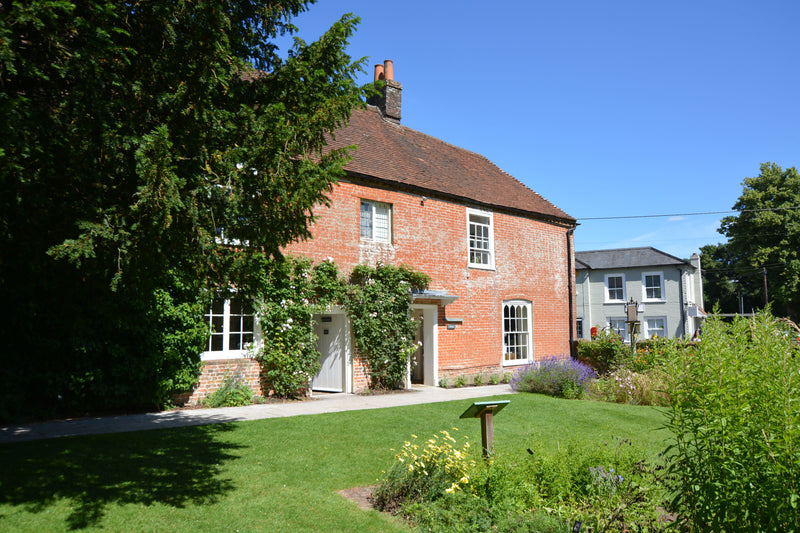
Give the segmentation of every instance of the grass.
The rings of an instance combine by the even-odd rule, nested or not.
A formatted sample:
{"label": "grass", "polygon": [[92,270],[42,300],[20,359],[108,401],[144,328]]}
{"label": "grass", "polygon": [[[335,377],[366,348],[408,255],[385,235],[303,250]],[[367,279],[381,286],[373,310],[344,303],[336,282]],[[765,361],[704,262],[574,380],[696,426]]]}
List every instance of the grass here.
{"label": "grass", "polygon": [[[426,438],[441,430],[456,427],[476,445],[480,445],[480,421],[457,418],[471,404],[469,400],[424,405],[99,436],[76,437],[0,445],[0,531],[58,531],[102,529],[109,531],[169,530],[174,531],[223,530],[234,531],[408,531],[400,521],[373,511],[364,512],[336,492],[341,489],[373,484],[392,463],[395,452],[412,433]],[[552,451],[571,440],[583,446],[595,446],[613,437],[627,437],[653,457],[663,449],[667,433],[662,428],[663,416],[654,408],[559,399],[529,393],[500,397],[512,401],[494,420],[495,444],[497,454],[525,454],[533,439],[541,439]]]}

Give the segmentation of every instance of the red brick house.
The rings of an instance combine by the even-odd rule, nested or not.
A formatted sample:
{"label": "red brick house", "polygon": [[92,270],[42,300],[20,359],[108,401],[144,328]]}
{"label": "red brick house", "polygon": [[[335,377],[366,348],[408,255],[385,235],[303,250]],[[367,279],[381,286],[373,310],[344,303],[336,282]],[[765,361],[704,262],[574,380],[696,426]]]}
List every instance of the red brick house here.
{"label": "red brick house", "polygon": [[[307,256],[318,262],[330,258],[346,273],[358,264],[379,262],[410,265],[432,277],[429,291],[413,295],[412,311],[422,319],[418,339],[423,343],[409,381],[435,386],[444,377],[498,374],[546,357],[568,357],[574,333],[573,234],[576,220],[479,154],[452,145],[401,125],[401,85],[393,80],[391,62],[376,66],[376,79],[386,79],[382,97],[372,99],[366,109],[354,111],[348,126],[336,132],[332,147],[359,146],[346,166],[347,175],[333,190],[330,207],[319,207],[310,240],[290,246],[287,253]],[[315,320],[324,367],[313,383],[313,389],[353,392],[366,388],[369,377],[353,349],[346,312],[334,309]],[[205,381],[222,371],[209,363]],[[206,361],[231,362],[205,353]]]}

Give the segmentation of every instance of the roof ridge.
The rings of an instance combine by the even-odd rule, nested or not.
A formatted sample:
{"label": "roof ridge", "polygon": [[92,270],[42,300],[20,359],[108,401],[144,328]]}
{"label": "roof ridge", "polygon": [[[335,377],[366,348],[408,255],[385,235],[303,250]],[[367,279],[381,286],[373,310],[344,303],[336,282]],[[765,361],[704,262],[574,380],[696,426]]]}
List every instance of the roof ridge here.
{"label": "roof ridge", "polygon": [[386,119],[378,106],[368,104],[361,108],[355,109],[348,124],[336,131],[329,146],[359,145],[344,169],[349,173],[415,188],[427,190],[493,208],[506,209],[572,225],[577,220],[482,154],[457,145],[398,122]]}

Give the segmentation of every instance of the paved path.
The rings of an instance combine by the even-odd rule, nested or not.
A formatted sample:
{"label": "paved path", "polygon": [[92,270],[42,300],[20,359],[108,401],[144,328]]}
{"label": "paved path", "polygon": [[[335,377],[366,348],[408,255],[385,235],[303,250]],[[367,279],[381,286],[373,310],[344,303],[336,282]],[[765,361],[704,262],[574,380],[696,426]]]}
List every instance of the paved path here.
{"label": "paved path", "polygon": [[334,394],[316,394],[311,400],[273,404],[256,405],[241,407],[169,411],[154,413],[61,420],[25,425],[0,427],[0,443],[16,442],[70,436],[147,430],[231,422],[379,408],[478,398],[513,393],[509,385],[490,385],[486,386],[445,389],[434,387],[414,387],[414,392],[372,395]]}

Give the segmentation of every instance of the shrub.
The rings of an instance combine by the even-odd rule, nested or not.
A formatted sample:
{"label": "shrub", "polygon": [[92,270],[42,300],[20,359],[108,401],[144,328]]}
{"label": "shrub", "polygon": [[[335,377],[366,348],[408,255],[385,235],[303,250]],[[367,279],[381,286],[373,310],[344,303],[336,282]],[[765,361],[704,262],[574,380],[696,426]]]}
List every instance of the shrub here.
{"label": "shrub", "polygon": [[395,461],[383,481],[373,494],[372,501],[378,509],[385,511],[394,511],[407,504],[422,501],[433,501],[445,494],[462,490],[470,484],[470,476],[476,466],[475,461],[470,454],[470,446],[467,440],[461,448],[455,447],[456,441],[446,430],[441,432],[419,445],[416,435],[412,435],[412,440],[405,442],[403,448],[395,457]]}
{"label": "shrub", "polygon": [[449,379],[447,375],[442,375],[439,379],[438,386],[442,388],[448,388],[449,386]]}
{"label": "shrub", "polygon": [[240,370],[224,377],[222,385],[214,392],[203,400],[202,405],[209,408],[224,407],[235,407],[249,405],[253,403],[254,394],[251,388],[244,383],[244,378]]}
{"label": "shrub", "polygon": [[478,374],[473,377],[473,385],[478,386],[482,385],[485,381],[485,376],[481,373]]}
{"label": "shrub", "polygon": [[590,391],[598,400],[627,404],[659,406],[669,406],[669,396],[666,390],[668,385],[665,373],[660,368],[641,373],[635,372],[626,368],[622,368],[593,382]]}
{"label": "shrub", "polygon": [[767,311],[749,319],[737,316],[731,325],[710,317],[704,325],[703,339],[694,350],[679,351],[670,366],[672,408],[666,412],[667,424],[676,439],[669,451],[674,457],[669,467],[676,497],[673,503],[677,511],[689,519],[691,528],[701,531],[799,531],[800,526],[800,349],[791,340],[799,331],[796,325],[776,319]]}
{"label": "shrub", "polygon": [[491,385],[495,385],[499,384],[501,379],[499,375],[497,374],[491,374],[489,378],[489,382]]}
{"label": "shrub", "polygon": [[562,359],[550,358],[537,363],[532,363],[523,367],[513,379],[511,385],[513,389],[522,392],[530,392],[546,394],[553,396],[572,399],[582,397],[595,375],[594,370],[589,366],[572,359]]}
{"label": "shrub", "polygon": [[463,375],[459,375],[456,379],[454,383],[454,387],[459,388],[466,386],[467,382],[467,378]]}
{"label": "shrub", "polygon": [[598,374],[603,375],[616,368],[622,360],[626,359],[630,353],[630,347],[624,345],[621,338],[616,332],[612,331],[601,330],[594,336],[591,341],[581,340],[577,346],[577,360],[594,368]]}
{"label": "shrub", "polygon": [[635,354],[629,352],[621,361],[621,365],[637,373],[646,372],[664,365],[671,356],[678,350],[692,347],[696,344],[692,342],[687,342],[677,339],[671,339],[660,337],[655,337],[637,342]]}
{"label": "shrub", "polygon": [[498,455],[490,462],[481,461],[469,463],[470,481],[458,490],[439,492],[432,498],[409,499],[397,508],[414,521],[419,530],[448,532],[453,531],[515,531],[566,532],[571,530],[570,524],[576,520],[582,521],[588,531],[654,531],[662,528],[660,507],[664,499],[664,490],[656,474],[658,469],[645,461],[642,454],[628,440],[618,439],[588,449],[569,444],[552,453],[546,451],[540,439],[531,444],[530,454],[510,458]]}

